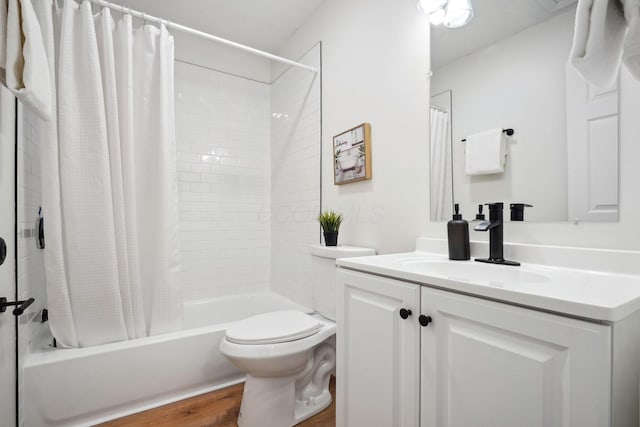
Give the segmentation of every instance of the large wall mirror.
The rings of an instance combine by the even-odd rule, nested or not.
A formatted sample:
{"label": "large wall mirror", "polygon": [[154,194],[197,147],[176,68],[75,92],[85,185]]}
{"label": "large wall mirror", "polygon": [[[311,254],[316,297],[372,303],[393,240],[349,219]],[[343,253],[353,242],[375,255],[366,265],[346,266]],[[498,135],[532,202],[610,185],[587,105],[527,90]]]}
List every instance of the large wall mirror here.
{"label": "large wall mirror", "polygon": [[[474,0],[475,18],[465,27],[454,29],[431,25],[431,90],[430,109],[431,221],[449,220],[454,202],[458,203],[465,218],[474,218],[480,204],[488,202],[529,203],[535,207],[525,210],[525,221],[618,221],[618,83],[608,89],[588,85],[567,63],[573,36],[575,0]],[[466,138],[484,131],[499,128],[515,130],[513,135],[505,137],[504,172],[467,176],[465,169]]]}

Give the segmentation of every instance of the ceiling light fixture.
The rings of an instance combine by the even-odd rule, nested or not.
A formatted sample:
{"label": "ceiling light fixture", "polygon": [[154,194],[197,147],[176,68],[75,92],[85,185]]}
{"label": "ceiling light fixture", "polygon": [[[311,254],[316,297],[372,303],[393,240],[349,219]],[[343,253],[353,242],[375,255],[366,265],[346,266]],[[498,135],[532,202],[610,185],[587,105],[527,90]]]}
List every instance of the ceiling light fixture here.
{"label": "ceiling light fixture", "polygon": [[435,26],[437,26],[442,25],[445,17],[446,13],[444,8],[441,8],[430,14],[429,17],[430,23]]}
{"label": "ceiling light fixture", "polygon": [[451,28],[459,28],[469,23],[472,19],[474,15],[472,6],[470,0],[450,0],[446,6],[446,11],[443,22],[444,26]]}
{"label": "ceiling light fixture", "polygon": [[442,9],[446,6],[448,0],[418,0],[417,5],[418,9],[428,14],[430,14]]}
{"label": "ceiling light fixture", "polygon": [[417,5],[418,9],[429,15],[430,23],[435,26],[444,24],[447,28],[459,28],[469,23],[472,19],[474,15],[473,8],[470,0],[417,0]]}

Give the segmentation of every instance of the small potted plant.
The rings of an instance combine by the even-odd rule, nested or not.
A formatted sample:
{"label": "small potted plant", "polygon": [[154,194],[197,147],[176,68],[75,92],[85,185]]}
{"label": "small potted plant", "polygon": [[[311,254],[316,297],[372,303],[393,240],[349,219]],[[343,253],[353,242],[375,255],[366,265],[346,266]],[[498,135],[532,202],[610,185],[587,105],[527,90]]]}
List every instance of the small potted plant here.
{"label": "small potted plant", "polygon": [[338,233],[343,217],[342,215],[337,213],[332,210],[327,210],[322,213],[318,215],[317,219],[321,226],[324,234],[324,238],[326,246],[337,246]]}

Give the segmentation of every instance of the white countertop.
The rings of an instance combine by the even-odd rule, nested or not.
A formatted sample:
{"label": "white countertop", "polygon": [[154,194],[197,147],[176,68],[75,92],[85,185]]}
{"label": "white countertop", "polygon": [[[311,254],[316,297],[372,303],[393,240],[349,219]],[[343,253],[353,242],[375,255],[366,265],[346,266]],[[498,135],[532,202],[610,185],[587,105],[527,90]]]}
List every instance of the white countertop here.
{"label": "white countertop", "polygon": [[[611,322],[618,321],[640,309],[640,275],[633,274],[586,270],[556,266],[547,266],[531,263],[522,262],[522,266],[518,267],[484,264],[480,268],[483,273],[472,278],[466,273],[463,279],[453,272],[458,267],[463,272],[477,267],[462,264],[481,264],[472,260],[468,261],[449,261],[447,255],[418,251],[408,253],[337,259],[337,266],[414,282],[425,285],[560,313],[583,318]],[[503,272],[491,269],[520,269],[519,272]],[[432,261],[437,266],[448,268],[430,270],[429,266]],[[513,275],[516,280],[505,280],[500,278],[504,275]],[[416,265],[420,265],[419,270],[411,267]]]}

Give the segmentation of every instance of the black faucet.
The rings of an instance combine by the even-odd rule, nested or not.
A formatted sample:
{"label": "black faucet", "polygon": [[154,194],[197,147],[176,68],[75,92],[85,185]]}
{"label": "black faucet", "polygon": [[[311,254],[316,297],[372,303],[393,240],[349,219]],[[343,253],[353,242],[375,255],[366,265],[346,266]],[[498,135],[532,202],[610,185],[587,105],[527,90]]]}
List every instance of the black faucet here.
{"label": "black faucet", "polygon": [[503,254],[503,202],[497,202],[495,203],[486,203],[489,207],[489,221],[484,221],[475,226],[473,230],[480,231],[489,231],[490,234],[489,239],[490,253],[489,258],[475,258],[475,261],[513,266],[520,266],[520,263],[515,261],[505,260]]}

